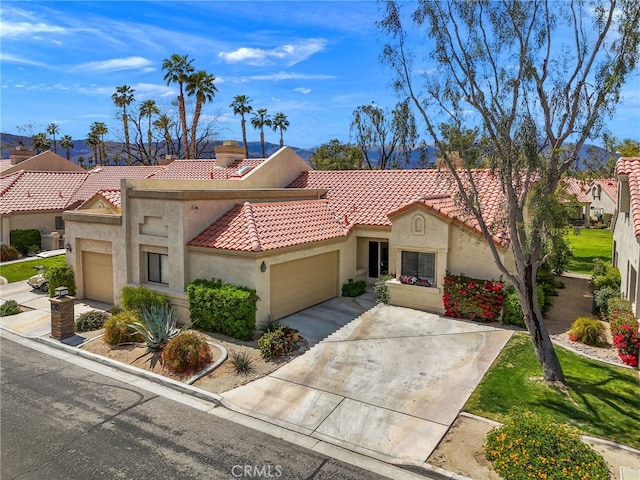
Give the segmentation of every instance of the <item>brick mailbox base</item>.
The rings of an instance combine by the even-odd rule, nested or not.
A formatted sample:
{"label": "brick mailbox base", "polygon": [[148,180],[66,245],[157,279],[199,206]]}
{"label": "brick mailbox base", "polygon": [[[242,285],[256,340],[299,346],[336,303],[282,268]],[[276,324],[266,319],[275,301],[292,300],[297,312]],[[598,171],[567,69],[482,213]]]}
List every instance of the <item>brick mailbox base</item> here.
{"label": "brick mailbox base", "polygon": [[56,339],[60,340],[75,335],[74,308],[75,297],[66,296],[59,298],[50,298],[51,308],[51,336]]}

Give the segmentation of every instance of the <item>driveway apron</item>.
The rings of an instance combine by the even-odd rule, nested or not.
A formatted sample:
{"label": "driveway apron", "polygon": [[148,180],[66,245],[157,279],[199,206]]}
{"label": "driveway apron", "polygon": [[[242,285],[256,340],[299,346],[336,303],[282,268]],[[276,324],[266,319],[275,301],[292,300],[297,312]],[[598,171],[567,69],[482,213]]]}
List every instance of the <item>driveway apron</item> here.
{"label": "driveway apron", "polygon": [[455,419],[460,410],[512,334],[512,330],[505,330],[491,325],[458,320],[404,308],[385,305],[378,305],[332,334],[305,353],[269,375],[223,394],[227,407],[333,444],[391,463],[420,466],[430,455]]}

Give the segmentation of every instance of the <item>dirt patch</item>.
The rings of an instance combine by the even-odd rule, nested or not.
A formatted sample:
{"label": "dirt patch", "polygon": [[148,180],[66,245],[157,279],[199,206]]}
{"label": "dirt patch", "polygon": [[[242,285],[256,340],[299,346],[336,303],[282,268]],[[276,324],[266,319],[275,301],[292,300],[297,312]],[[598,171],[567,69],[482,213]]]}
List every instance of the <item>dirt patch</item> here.
{"label": "dirt patch", "polygon": [[[220,345],[226,349],[228,356],[227,360],[212,372],[197,380],[193,385],[199,388],[215,393],[222,393],[267,375],[274,371],[304,351],[304,338],[299,341],[303,348],[289,356],[272,360],[266,360],[262,358],[256,342],[243,342],[223,335],[213,334],[206,334],[207,340],[214,344]],[[159,356],[147,351],[146,346],[136,344],[111,347],[100,337],[85,344],[81,348],[105,357],[183,382],[187,381],[191,376],[179,375],[165,368]],[[252,363],[252,370],[246,374],[237,374],[232,364],[231,358],[234,352],[246,354]],[[221,357],[221,351],[217,348],[212,348],[213,363]],[[87,338],[99,336],[100,331],[81,334]]]}
{"label": "dirt patch", "polygon": [[[492,470],[490,462],[486,459],[484,445],[487,433],[495,426],[491,423],[464,415],[460,415],[427,461],[433,465],[475,479],[499,480],[501,477]],[[558,290],[558,296],[554,298],[554,303],[545,320],[552,340],[558,344],[583,354],[599,359],[622,365],[616,350],[611,344],[611,336],[608,322],[602,322],[609,343],[601,347],[593,347],[570,341],[568,335],[571,325],[576,318],[583,316],[595,317],[591,312],[592,298],[587,278],[562,277],[565,288]],[[620,466],[636,467],[640,462],[640,455],[623,449],[597,442],[588,442],[595,450],[602,455],[609,466],[612,479],[619,479]]]}

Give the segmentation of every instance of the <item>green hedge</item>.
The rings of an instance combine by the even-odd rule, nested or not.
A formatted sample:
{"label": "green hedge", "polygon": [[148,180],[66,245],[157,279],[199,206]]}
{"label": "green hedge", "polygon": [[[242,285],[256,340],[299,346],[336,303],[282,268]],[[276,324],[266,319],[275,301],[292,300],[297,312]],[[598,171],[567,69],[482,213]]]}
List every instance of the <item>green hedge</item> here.
{"label": "green hedge", "polygon": [[251,340],[255,331],[256,315],[257,308],[256,304],[259,299],[254,290],[229,284],[216,279],[209,280],[199,279],[187,285],[187,295],[192,323],[195,327],[206,331],[219,332],[226,334],[234,338],[244,340]]}
{"label": "green hedge", "polygon": [[10,231],[10,245],[14,246],[18,250],[24,255],[29,254],[29,248],[35,245],[40,247],[41,243],[41,234],[39,230],[35,229],[22,230],[18,229]]}
{"label": "green hedge", "polygon": [[[511,285],[506,289],[503,307],[504,311],[503,316],[503,324],[515,325],[526,329],[526,327],[519,297],[514,287]],[[543,285],[538,284],[536,287],[536,293],[538,304],[542,309],[545,302],[545,297]]]}
{"label": "green hedge", "polygon": [[52,267],[45,271],[45,277],[49,283],[49,297],[55,297],[55,288],[63,286],[68,288],[68,295],[73,296],[76,294],[75,278],[74,273],[70,265],[66,264]]}
{"label": "green hedge", "polygon": [[352,280],[348,283],[342,285],[342,297],[356,297],[365,293],[366,289],[366,282],[362,280],[353,282]]}
{"label": "green hedge", "polygon": [[170,300],[168,295],[162,294],[152,290],[144,286],[124,286],[121,292],[120,305],[126,310],[135,311],[139,316],[144,308],[149,309],[154,304],[170,304]]}

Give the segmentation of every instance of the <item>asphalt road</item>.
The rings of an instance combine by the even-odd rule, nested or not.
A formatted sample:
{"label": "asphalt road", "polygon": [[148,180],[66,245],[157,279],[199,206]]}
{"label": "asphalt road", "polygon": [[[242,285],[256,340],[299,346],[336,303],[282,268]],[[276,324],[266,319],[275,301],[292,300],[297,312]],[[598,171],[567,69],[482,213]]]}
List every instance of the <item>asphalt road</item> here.
{"label": "asphalt road", "polygon": [[385,478],[320,454],[114,379],[99,374],[2,338],[0,342],[1,399],[0,424],[0,478],[7,480],[168,479],[224,479],[247,478],[310,479],[378,479]]}

